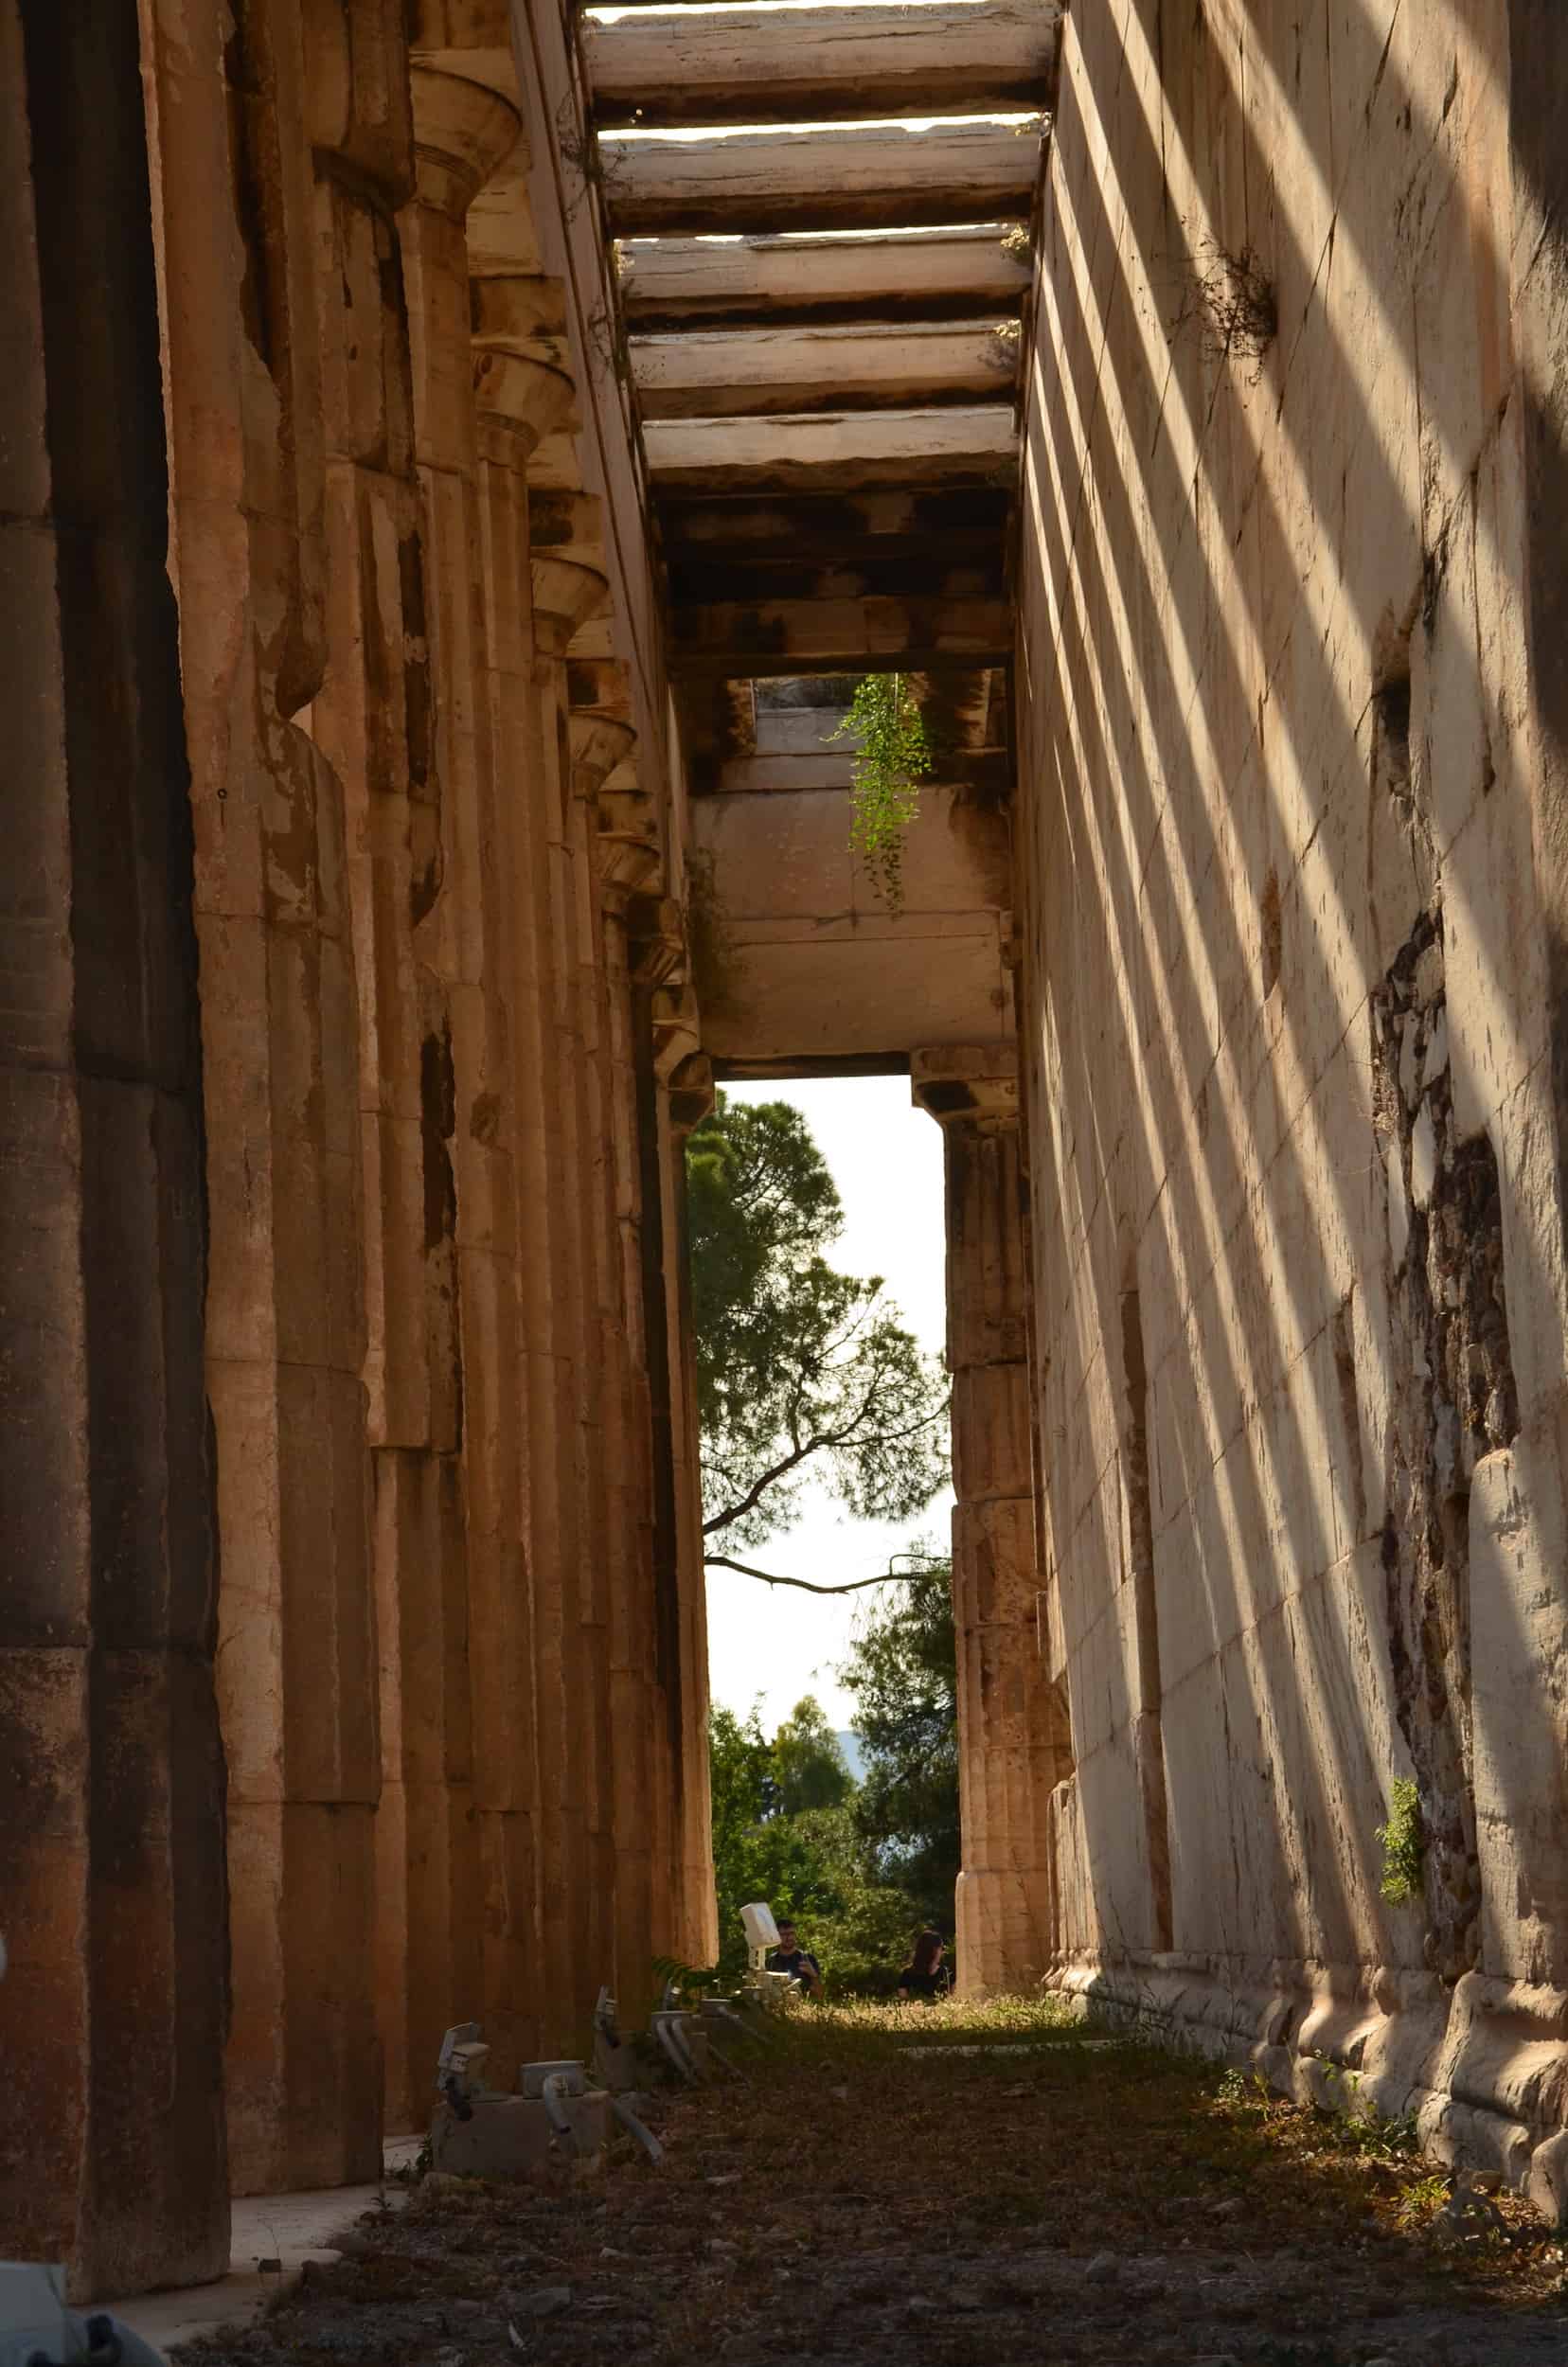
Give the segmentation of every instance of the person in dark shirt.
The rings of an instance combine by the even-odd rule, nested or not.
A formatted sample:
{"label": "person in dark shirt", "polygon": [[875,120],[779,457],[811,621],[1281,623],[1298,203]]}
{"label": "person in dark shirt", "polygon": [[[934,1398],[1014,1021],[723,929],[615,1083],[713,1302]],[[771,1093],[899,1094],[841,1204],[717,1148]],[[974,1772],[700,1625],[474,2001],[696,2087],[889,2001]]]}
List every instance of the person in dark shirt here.
{"label": "person in dark shirt", "polygon": [[823,1996],[823,1984],[820,1967],[814,1955],[799,1947],[794,1924],[786,1918],[778,1922],[779,1946],[768,1955],[766,1969],[772,1972],[782,1972],[799,1980],[812,1998],[819,1999]]}
{"label": "person in dark shirt", "polygon": [[939,1933],[933,1928],[928,1928],[916,1938],[910,1958],[900,1974],[898,1995],[900,2002],[918,1998],[929,2003],[945,1995],[951,1984],[950,1976],[943,1965],[945,1945]]}

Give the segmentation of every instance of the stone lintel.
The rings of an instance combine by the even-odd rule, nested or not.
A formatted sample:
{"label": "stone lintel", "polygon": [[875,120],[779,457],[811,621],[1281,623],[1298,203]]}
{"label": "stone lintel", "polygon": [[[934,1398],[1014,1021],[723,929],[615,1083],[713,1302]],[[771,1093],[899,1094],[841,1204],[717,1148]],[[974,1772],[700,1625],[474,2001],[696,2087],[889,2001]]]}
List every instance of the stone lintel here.
{"label": "stone lintel", "polygon": [[1016,1123],[1019,1112],[1018,1058],[1015,1041],[1003,1040],[988,1043],[971,1043],[915,1048],[911,1055],[912,1101],[943,1125],[962,1121],[981,1121],[991,1125]]}
{"label": "stone lintel", "polygon": [[[537,488],[530,480],[529,513],[529,548],[534,558],[562,560],[606,571],[608,543],[603,498],[584,491]],[[618,699],[629,700],[629,671],[623,661],[587,659],[574,664],[573,705],[605,706],[618,712],[616,676],[620,677]],[[594,689],[580,693],[578,686],[588,674],[597,677],[604,695]]]}

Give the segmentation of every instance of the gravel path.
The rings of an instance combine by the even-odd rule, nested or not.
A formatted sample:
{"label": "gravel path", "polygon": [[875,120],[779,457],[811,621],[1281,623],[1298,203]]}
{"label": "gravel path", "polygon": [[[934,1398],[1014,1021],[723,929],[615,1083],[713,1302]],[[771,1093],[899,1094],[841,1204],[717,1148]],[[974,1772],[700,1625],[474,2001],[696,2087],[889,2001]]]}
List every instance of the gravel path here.
{"label": "gravel path", "polygon": [[[1363,2127],[1346,2145],[1336,2123],[1268,2102],[1237,2082],[1139,2047],[1089,2050],[1053,2029],[975,2028],[951,2007],[942,2018],[811,2017],[750,2057],[748,2083],[657,2099],[651,2108],[669,2153],[659,2171],[627,2149],[592,2176],[564,2164],[526,2186],[427,2179],[405,2212],[365,2215],[338,2267],[312,2273],[254,2327],[187,2347],[184,2367],[265,2367],[332,2360],[342,2367],[561,2367],[623,2355],[652,2367],[775,2367],[782,2357],[884,2367],[984,2367],[990,2361],[1062,2367],[1539,2367],[1568,2358],[1568,2299],[1558,2241],[1506,2199],[1441,2250],[1443,2190],[1430,2169]],[[993,2042],[1015,2036],[1035,2043],[997,2054]],[[913,2032],[936,2056],[912,2058]]]}

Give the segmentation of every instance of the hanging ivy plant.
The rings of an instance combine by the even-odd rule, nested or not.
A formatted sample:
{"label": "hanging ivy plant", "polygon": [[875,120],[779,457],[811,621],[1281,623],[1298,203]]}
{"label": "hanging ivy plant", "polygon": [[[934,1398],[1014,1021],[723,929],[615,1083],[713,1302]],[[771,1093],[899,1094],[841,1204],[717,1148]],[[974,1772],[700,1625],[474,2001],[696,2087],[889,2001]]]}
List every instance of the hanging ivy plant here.
{"label": "hanging ivy plant", "polygon": [[850,845],[864,863],[874,888],[896,916],[902,906],[901,861],[905,832],[918,812],[918,783],[935,770],[923,720],[903,675],[880,673],[864,676],[856,686],[847,715],[830,738],[853,734],[859,742],[852,762]]}

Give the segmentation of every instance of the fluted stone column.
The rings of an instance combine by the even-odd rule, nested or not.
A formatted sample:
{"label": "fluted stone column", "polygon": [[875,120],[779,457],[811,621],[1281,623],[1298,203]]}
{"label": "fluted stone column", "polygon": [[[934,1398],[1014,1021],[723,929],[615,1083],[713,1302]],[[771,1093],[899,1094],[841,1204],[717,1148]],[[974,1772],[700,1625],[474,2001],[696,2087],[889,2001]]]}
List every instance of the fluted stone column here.
{"label": "fluted stone column", "polygon": [[669,1885],[668,1802],[673,1779],[656,1699],[650,1414],[641,1245],[641,1156],[634,1051],[635,1027],[625,917],[631,898],[661,873],[662,853],[657,842],[602,828],[598,795],[612,776],[630,770],[633,739],[623,670],[612,662],[569,667],[576,838],[592,871],[597,900],[585,940],[595,970],[583,986],[594,1013],[595,1039],[587,1049],[601,1139],[607,1155],[596,1201],[602,1350],[605,1652],[610,1717],[608,1754],[614,1881],[610,1978],[625,2013],[635,2017],[650,2000],[662,1892]]}
{"label": "fluted stone column", "polygon": [[[206,1382],[217,1449],[220,1536],[219,1688],[226,1765],[232,2010],[227,2063],[231,2175],[241,2191],[371,2175],[379,2159],[379,2088],[368,1985],[376,1766],[373,1617],[367,1580],[355,982],[349,939],[342,784],[312,731],[328,659],[322,353],[312,249],[318,226],[312,142],[332,131],[309,119],[308,91],[347,90],[342,49],[306,59],[299,10],[279,0],[247,0],[238,14],[213,1],[147,0],[142,12],[170,458],[171,576],[176,591],[195,841],[210,1247],[206,1308]],[[356,20],[356,70],[375,80],[375,25]]]}
{"label": "fluted stone column", "polygon": [[953,1581],[957,1645],[962,1869],[956,1900],[958,1974],[966,1994],[1030,1987],[1046,1968],[1051,1946],[1048,1799],[1059,1771],[1051,1687],[1037,1646],[1035,1560],[1025,1328],[1025,1230],[1017,1104],[1016,1056],[1010,1043],[918,1051],[912,1064],[915,1100],[943,1126],[946,1184],[949,1364],[953,1380]]}
{"label": "fluted stone column", "polygon": [[0,674],[7,724],[6,849],[0,887],[0,1885],[10,1969],[0,1989],[9,2142],[0,2151],[0,2254],[65,2261],[81,2298],[221,2274],[229,2251],[221,2058],[226,2005],[222,1762],[213,1674],[216,1562],[202,1336],[206,1239],[191,842],[177,618],[169,578],[168,472],[147,150],[134,12],[22,8],[0,7],[0,266],[9,389],[0,462]]}
{"label": "fluted stone column", "polygon": [[[374,2013],[375,1814],[380,1787],[374,1603],[367,1564],[368,1494],[364,1425],[363,1259],[356,1228],[343,1272],[300,1273],[305,1317],[346,1300],[354,1313],[337,1340],[331,1404],[299,1408],[306,1485],[343,1494],[331,1516],[331,1559],[314,1527],[285,1536],[281,1709],[281,1893],[241,1924],[237,1858],[236,1963],[258,1993],[236,2027],[233,2080],[246,2100],[233,2152],[240,2189],[324,2184],[376,2174],[382,2128],[381,2065]],[[324,663],[305,717],[313,757],[342,788],[350,843],[330,847],[332,892],[353,877],[365,800],[418,764],[419,688],[405,669],[417,513],[411,479],[406,329],[394,215],[412,176],[402,14],[393,0],[361,0],[344,10],[277,11],[272,54],[279,76],[258,139],[274,141],[298,180],[276,268],[304,313],[313,300],[317,364],[301,426],[323,453],[319,515],[325,563],[316,584]],[[330,1136],[326,1174],[359,1216],[360,1155],[351,1122],[369,1066],[363,1037],[359,1062],[275,1083],[274,1098],[312,1123],[325,1109]],[[354,1023],[355,992],[333,977],[331,1013],[338,1028]],[[259,1969],[275,1950],[281,1956],[282,1998]],[[308,870],[297,882],[303,911],[317,888]],[[360,951],[357,986],[367,990],[373,976]],[[246,1714],[240,1670],[234,1716]]]}
{"label": "fluted stone column", "polygon": [[525,1453],[529,1658],[523,1695],[535,1727],[538,1782],[530,1818],[527,1917],[524,1920],[520,1863],[491,1865],[493,1972],[486,1979],[488,1998],[513,1997],[534,2013],[530,2042],[544,2049],[565,2038],[570,2025],[562,2004],[579,1986],[564,1900],[575,1878],[563,1816],[561,1753],[567,1715],[562,1572],[576,1564],[579,1514],[575,1273],[576,1184],[557,1123],[570,1056],[557,1023],[556,855],[550,817],[561,774],[546,761],[543,715],[536,681],[526,462],[541,436],[562,416],[572,397],[565,375],[504,343],[517,299],[514,275],[498,274],[473,282],[474,376],[480,430],[481,544],[491,733],[504,836],[499,866],[510,909],[514,1158],[522,1356],[520,1408]]}
{"label": "fluted stone column", "polygon": [[688,1965],[711,1965],[721,1946],[715,1902],[707,1737],[709,1705],[704,1555],[694,1329],[691,1317],[685,1148],[687,1135],[714,1105],[711,1066],[702,1053],[691,1053],[659,1079],[653,1095],[654,1158],[660,1199],[668,1400],[665,1420],[671,1504],[671,1541],[658,1573],[657,1614],[661,1637],[660,1664],[674,1771],[674,1849],[680,1879],[672,1906],[678,1922],[668,1951]]}
{"label": "fluted stone column", "polygon": [[[552,1021],[556,1042],[555,1156],[562,1162],[569,1199],[561,1237],[566,1265],[554,1283],[566,1319],[574,1408],[571,1537],[560,1567],[555,1655],[540,1664],[542,1760],[557,1771],[558,1799],[546,1806],[543,1907],[545,1928],[559,1927],[565,1940],[567,1971],[561,2010],[576,2019],[589,2008],[608,1965],[614,1873],[612,1814],[609,1797],[610,1712],[606,1642],[603,1371],[596,1209],[604,1147],[596,1129],[597,1097],[589,1050],[594,1021],[584,980],[583,937],[591,923],[592,881],[584,879],[572,805],[566,650],[581,623],[600,610],[608,594],[604,577],[578,556],[533,557],[534,681],[541,710],[543,802],[550,886]],[[535,1576],[541,1601],[548,1590],[549,1574],[540,1569]]]}
{"label": "fluted stone column", "polygon": [[[497,269],[497,223],[491,216],[473,303],[476,388],[485,422],[491,605],[517,609],[495,625],[508,639],[497,674],[499,695],[516,717],[518,771],[509,799],[518,921],[519,1177],[530,1482],[529,1557],[535,1643],[534,1686],[541,1771],[538,1824],[541,1990],[547,2045],[559,2045],[583,2025],[600,1983],[610,1976],[614,1871],[608,1803],[610,1708],[604,1625],[607,1540],[597,1205],[607,1166],[588,1051],[597,1026],[583,979],[582,934],[593,923],[593,886],[573,809],[566,649],[584,617],[602,608],[608,587],[577,541],[536,555],[525,465],[541,433],[562,418],[573,394],[556,344],[541,348],[534,324],[544,296],[536,278]],[[597,506],[585,504],[579,522],[597,527]]]}
{"label": "fluted stone column", "polygon": [[648,1002],[661,1196],[671,1216],[665,1245],[668,1322],[668,1446],[674,1504],[672,1553],[656,1575],[657,1671],[668,1746],[673,1813],[668,1845],[677,1878],[674,1937],[668,1951],[687,1963],[711,1964],[720,1943],[714,1914],[707,1747],[708,1705],[705,1570],[694,1335],[691,1322],[685,1148],[687,1133],[713,1106],[711,1066],[700,1051],[700,1019],[684,931],[685,915],[677,904],[682,929],[679,958],[671,967],[648,947]]}
{"label": "fluted stone column", "polygon": [[[482,82],[414,65],[415,195],[399,219],[410,345],[430,724],[423,797],[436,815],[428,896],[412,880],[413,908],[397,900],[406,838],[370,881],[374,976],[403,980],[392,1009],[426,1014],[417,1047],[407,1030],[376,1042],[385,1064],[372,1141],[378,1169],[402,1163],[390,1198],[403,1223],[382,1229],[383,1313],[402,1290],[419,1304],[420,1259],[437,1253],[440,1320],[425,1336],[451,1344],[462,1417],[447,1435],[383,1390],[374,1433],[377,1513],[374,1550],[382,1636],[383,1804],[379,1825],[379,1996],[390,2119],[404,2127],[422,2116],[442,2030],[488,2006],[483,1964],[497,1821],[521,1816],[522,1867],[508,1895],[532,1889],[525,1825],[531,1805],[532,1718],[514,1681],[530,1651],[523,1550],[507,918],[495,810],[480,546],[478,469],[464,219],[474,195],[518,143],[516,110]],[[366,824],[395,827],[396,806]],[[449,1286],[455,1331],[444,1326]]]}

